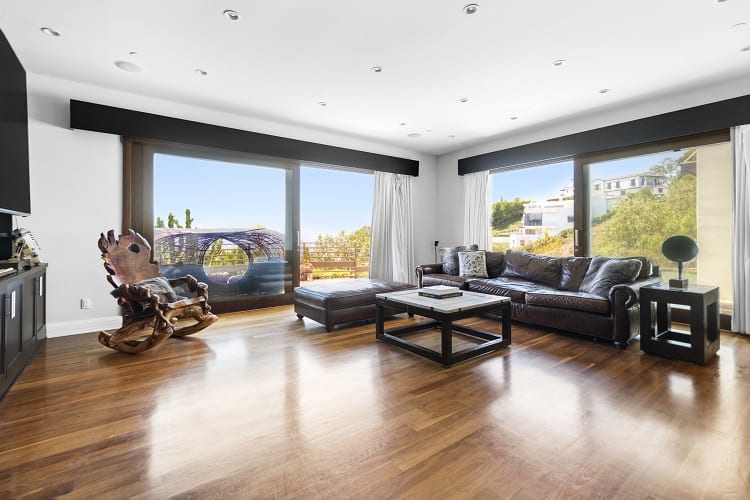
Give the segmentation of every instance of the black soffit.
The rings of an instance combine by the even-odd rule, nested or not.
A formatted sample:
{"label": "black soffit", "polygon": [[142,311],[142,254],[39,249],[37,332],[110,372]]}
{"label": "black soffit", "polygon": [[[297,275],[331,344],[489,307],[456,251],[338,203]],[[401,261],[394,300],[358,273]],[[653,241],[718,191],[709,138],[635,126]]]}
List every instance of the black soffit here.
{"label": "black soffit", "polygon": [[149,139],[283,158],[417,176],[419,172],[419,161],[343,148],[203,123],[70,99],[70,128],[107,133],[136,138]]}
{"label": "black soffit", "polygon": [[602,152],[609,150],[725,130],[731,127],[750,123],[750,95],[739,97],[600,128],[457,160],[459,175],[548,160]]}

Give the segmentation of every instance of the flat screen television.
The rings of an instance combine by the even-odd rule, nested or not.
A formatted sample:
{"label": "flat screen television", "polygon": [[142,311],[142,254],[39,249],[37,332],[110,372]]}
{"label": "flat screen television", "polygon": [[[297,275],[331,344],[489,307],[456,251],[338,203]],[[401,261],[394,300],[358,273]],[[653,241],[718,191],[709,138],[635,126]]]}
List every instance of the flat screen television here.
{"label": "flat screen television", "polygon": [[27,104],[26,73],[4,34],[0,30],[0,214],[30,215],[31,211],[30,195],[29,166],[28,123]]}

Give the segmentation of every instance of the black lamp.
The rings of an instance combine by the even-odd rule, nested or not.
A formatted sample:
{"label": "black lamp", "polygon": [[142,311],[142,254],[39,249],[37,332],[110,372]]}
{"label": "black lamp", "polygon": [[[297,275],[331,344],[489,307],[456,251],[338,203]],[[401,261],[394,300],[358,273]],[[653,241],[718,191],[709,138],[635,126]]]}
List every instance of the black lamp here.
{"label": "black lamp", "polygon": [[698,247],[694,240],[687,236],[677,235],[669,238],[664,241],[662,245],[662,252],[665,257],[672,261],[677,262],[678,266],[678,279],[669,279],[669,288],[686,288],[688,285],[688,280],[682,278],[682,274],[683,262],[688,262],[697,256],[698,252]]}

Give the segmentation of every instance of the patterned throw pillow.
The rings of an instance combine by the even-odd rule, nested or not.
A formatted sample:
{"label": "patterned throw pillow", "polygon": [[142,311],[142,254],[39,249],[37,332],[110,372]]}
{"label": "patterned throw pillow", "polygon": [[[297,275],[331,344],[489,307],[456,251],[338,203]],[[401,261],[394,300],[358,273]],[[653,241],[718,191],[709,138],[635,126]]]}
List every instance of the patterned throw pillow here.
{"label": "patterned throw pillow", "polygon": [[474,251],[478,250],[478,245],[473,244],[467,246],[445,247],[439,249],[439,255],[443,268],[443,274],[455,275],[455,276],[459,275],[459,270],[458,251]]}
{"label": "patterned throw pillow", "polygon": [[459,275],[466,277],[480,277],[487,278],[486,260],[484,251],[458,251],[459,265]]}

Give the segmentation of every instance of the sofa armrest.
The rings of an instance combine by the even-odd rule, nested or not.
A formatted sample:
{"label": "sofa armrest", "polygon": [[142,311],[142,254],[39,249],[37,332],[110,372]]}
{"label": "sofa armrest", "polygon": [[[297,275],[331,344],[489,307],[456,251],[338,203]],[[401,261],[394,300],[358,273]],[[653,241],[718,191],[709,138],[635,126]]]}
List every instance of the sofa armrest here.
{"label": "sofa armrest", "polygon": [[653,277],[650,278],[639,280],[632,283],[615,285],[610,290],[609,295],[609,299],[614,307],[621,304],[621,307],[628,308],[639,302],[639,291],[642,286],[650,285],[655,283],[659,283],[662,279]]}
{"label": "sofa armrest", "polygon": [[616,285],[611,288],[609,294],[609,299],[611,304],[613,321],[614,321],[613,339],[615,343],[621,346],[626,345],[634,337],[639,334],[639,329],[640,323],[639,318],[640,314],[639,301],[639,291],[642,286],[648,285],[660,282],[660,278],[651,277],[627,284]]}
{"label": "sofa armrest", "polygon": [[437,264],[432,264],[418,265],[415,270],[417,278],[417,283],[419,288],[422,288],[422,279],[425,274],[438,274],[442,273],[442,263],[435,263]]}

